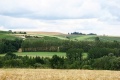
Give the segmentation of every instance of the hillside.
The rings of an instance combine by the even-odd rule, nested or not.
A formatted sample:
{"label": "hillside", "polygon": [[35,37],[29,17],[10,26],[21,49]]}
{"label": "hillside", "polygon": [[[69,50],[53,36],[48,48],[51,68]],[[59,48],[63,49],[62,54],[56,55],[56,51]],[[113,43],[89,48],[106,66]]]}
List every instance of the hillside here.
{"label": "hillside", "polygon": [[21,33],[23,34],[18,33],[21,31],[17,31],[16,33],[12,32],[14,33],[9,33],[4,31],[0,31],[0,39],[4,38],[13,39],[17,37],[22,38],[26,36],[38,37],[42,37],[46,36],[51,37],[55,37],[61,39],[67,40],[71,40],[86,41],[94,41],[95,39],[95,37],[100,37],[98,38],[102,41],[120,41],[120,37],[118,36],[108,36],[94,35],[76,35],[66,34],[58,32],[40,32],[30,31],[26,31],[26,34]]}
{"label": "hillside", "polygon": [[57,32],[41,32],[35,31],[37,32],[33,31],[27,31],[26,30],[27,34],[32,35],[65,35],[63,33]]}

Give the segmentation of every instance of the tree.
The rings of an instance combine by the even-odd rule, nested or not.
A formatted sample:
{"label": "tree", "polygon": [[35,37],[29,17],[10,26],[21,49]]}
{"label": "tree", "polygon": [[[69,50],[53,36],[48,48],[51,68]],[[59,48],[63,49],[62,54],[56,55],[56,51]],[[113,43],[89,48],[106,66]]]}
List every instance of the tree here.
{"label": "tree", "polygon": [[3,42],[0,42],[0,54],[4,53],[5,51],[5,46]]}
{"label": "tree", "polygon": [[50,63],[51,61],[51,67],[54,69],[59,69],[64,68],[64,59],[56,55],[52,55],[54,56],[52,57]]}
{"label": "tree", "polygon": [[99,37],[95,37],[95,41],[97,42],[100,41]]}
{"label": "tree", "polygon": [[72,63],[75,61],[81,61],[82,57],[83,49],[70,49],[66,52],[66,56],[69,62]]}
{"label": "tree", "polygon": [[99,48],[95,47],[97,48],[93,48],[89,50],[88,54],[88,58],[91,59],[99,58],[107,55],[110,53],[110,49],[106,48]]}

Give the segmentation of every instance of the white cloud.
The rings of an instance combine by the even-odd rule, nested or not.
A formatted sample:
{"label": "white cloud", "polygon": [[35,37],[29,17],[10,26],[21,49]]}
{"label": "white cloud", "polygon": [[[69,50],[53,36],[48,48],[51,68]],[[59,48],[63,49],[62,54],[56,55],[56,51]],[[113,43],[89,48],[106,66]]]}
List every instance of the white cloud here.
{"label": "white cloud", "polygon": [[4,26],[0,26],[0,30],[5,30]]}
{"label": "white cloud", "polygon": [[46,31],[50,31],[69,32],[77,31],[81,32],[88,33],[92,32],[100,34],[118,35],[120,34],[119,30],[120,22],[120,0],[0,0],[0,27],[1,25],[0,29],[4,29],[23,30],[33,30]]}

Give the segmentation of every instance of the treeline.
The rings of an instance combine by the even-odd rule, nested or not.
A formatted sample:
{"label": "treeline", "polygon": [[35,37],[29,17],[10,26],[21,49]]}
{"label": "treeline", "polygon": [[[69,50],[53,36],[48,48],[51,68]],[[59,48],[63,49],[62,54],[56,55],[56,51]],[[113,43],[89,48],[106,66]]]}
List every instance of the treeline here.
{"label": "treeline", "polygon": [[22,31],[18,32],[15,31],[11,33],[14,34],[27,34],[27,32],[20,32]]}
{"label": "treeline", "polygon": [[9,34],[13,33],[12,30],[5,31],[1,31],[0,29],[0,33],[5,34]]}
{"label": "treeline", "polygon": [[7,53],[5,56],[1,57],[0,58],[0,67],[3,68],[45,68],[62,69],[90,69],[94,70],[92,69],[107,70],[120,70],[120,57],[116,57],[114,54],[110,53],[107,55],[99,58],[93,59],[85,58],[87,59],[82,58],[82,56],[83,50],[81,49],[71,49],[66,52],[66,58],[64,57],[60,57],[56,55],[55,55],[51,58],[47,57],[45,58],[37,56],[35,57],[22,56],[18,56],[12,53]]}
{"label": "treeline", "polygon": [[13,40],[5,39],[0,39],[0,54],[6,53],[9,52],[14,52],[18,51],[18,50],[21,46],[22,40],[17,38]]}
{"label": "treeline", "polygon": [[59,39],[55,37],[50,37],[46,36],[44,37],[39,38],[33,39],[35,38],[31,39],[33,38],[29,39],[25,39],[27,40],[23,41],[21,48],[22,46],[22,51],[25,52],[37,52],[41,51],[45,52],[43,51],[48,52],[55,52],[59,51],[59,46],[62,45],[62,40]]}
{"label": "treeline", "polygon": [[86,34],[79,32],[72,32],[74,33],[69,33],[67,34],[76,35],[96,35],[98,34],[92,33]]}
{"label": "treeline", "polygon": [[23,52],[35,52],[39,51],[37,52],[41,51],[52,52],[57,52],[57,51],[61,52],[65,52],[72,48],[81,49],[85,50],[84,51],[84,52],[88,52],[90,49],[97,48],[102,48],[115,49],[119,49],[120,47],[120,42],[115,41],[111,42],[103,42],[97,39],[94,40],[96,41],[79,41],[63,40],[57,39],[53,40],[47,39],[28,39],[24,41],[23,40],[22,47],[21,45]]}

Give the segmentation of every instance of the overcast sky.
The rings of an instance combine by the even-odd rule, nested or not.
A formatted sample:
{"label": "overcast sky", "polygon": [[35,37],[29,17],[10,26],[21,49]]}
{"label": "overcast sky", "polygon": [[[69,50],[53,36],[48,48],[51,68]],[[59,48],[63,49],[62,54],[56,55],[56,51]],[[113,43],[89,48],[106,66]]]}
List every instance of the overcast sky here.
{"label": "overcast sky", "polygon": [[73,32],[75,31],[85,33],[96,33],[102,35],[102,34],[119,36],[120,34],[120,0],[0,0],[0,30],[12,30],[37,31],[63,32],[64,33]]}

